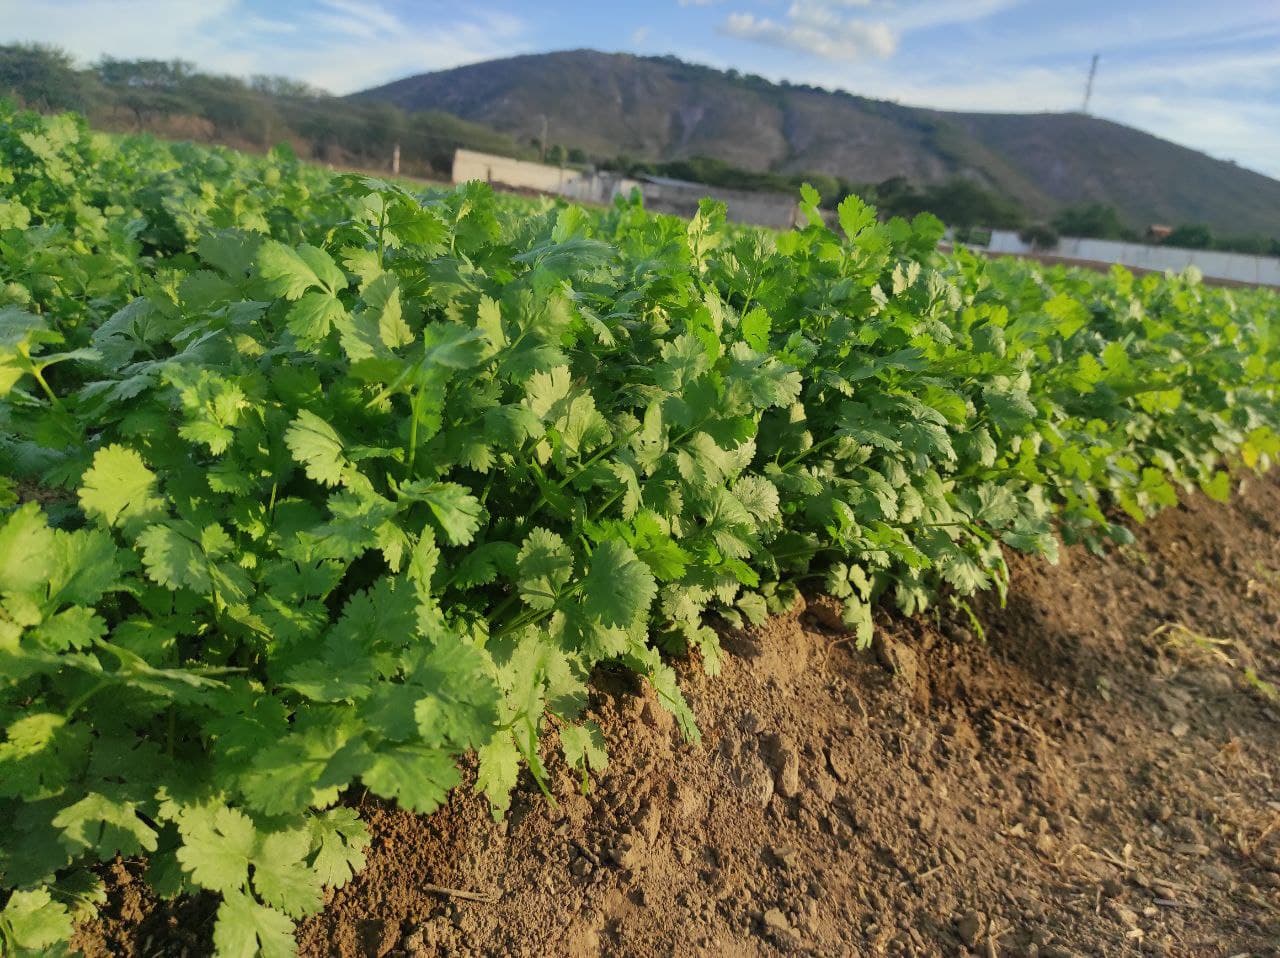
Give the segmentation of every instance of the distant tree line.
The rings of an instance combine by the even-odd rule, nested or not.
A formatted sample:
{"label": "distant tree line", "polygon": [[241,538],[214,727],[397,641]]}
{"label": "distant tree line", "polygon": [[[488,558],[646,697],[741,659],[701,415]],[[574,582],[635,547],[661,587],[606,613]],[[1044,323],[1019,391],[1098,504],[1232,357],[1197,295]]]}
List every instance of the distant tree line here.
{"label": "distant tree line", "polygon": [[1095,203],[1064,207],[1052,219],[1050,225],[1060,235],[1133,242],[1151,242],[1166,246],[1187,249],[1207,249],[1261,255],[1280,256],[1280,237],[1252,236],[1217,236],[1205,224],[1183,224],[1173,227],[1167,235],[1156,239],[1126,226],[1113,206]]}
{"label": "distant tree line", "polygon": [[408,112],[387,104],[337,98],[299,81],[279,76],[255,76],[248,79],[203,73],[184,60],[124,60],[106,57],[84,69],[67,53],[46,45],[0,45],[0,96],[10,96],[27,107],[47,112],[73,110],[84,114],[99,128],[219,142],[242,148],[263,149],[287,142],[301,155],[314,160],[367,169],[387,169],[395,145],[401,145],[402,173],[430,176],[448,175],[455,149],[462,147],[509,155],[530,155],[509,137],[442,112]]}

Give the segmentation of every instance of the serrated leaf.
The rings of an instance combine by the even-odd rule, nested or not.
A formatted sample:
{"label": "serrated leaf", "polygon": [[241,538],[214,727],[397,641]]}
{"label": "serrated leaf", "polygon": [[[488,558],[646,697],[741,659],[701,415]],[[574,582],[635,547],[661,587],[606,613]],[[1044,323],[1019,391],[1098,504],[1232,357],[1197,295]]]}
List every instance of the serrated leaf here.
{"label": "serrated leaf", "polygon": [[377,795],[394,800],[403,806],[421,814],[430,814],[439,808],[447,799],[449,792],[460,783],[461,777],[449,752],[444,750],[417,746],[383,747],[372,754],[361,776],[366,786]]}
{"label": "serrated leaf", "polygon": [[78,493],[80,504],[86,514],[108,526],[123,528],[127,533],[162,516],[165,510],[165,501],[156,493],[157,477],[146,465],[137,451],[118,445],[112,445],[96,451],[91,466],[84,476]]}
{"label": "serrated leaf", "polygon": [[176,854],[183,868],[200,887],[227,895],[236,892],[246,884],[257,841],[257,835],[252,821],[240,811],[222,806],[210,808],[193,808],[186,811],[178,821],[183,843]]}
{"label": "serrated leaf", "polygon": [[58,944],[70,938],[73,930],[72,917],[64,904],[53,900],[47,887],[30,891],[16,890],[11,895],[0,915],[0,941],[10,941],[16,950],[15,958],[28,955],[51,954]]}
{"label": "serrated leaf", "polygon": [[342,439],[331,425],[314,413],[304,409],[299,412],[285,433],[285,441],[295,461],[303,464],[306,475],[315,481],[327,486],[336,486],[342,482],[344,471],[347,465]]}
{"label": "serrated leaf", "polygon": [[768,353],[770,344],[769,339],[772,323],[768,313],[760,307],[756,307],[743,316],[741,322],[741,327],[743,338],[750,347],[759,353]]}
{"label": "serrated leaf", "polygon": [[465,545],[471,542],[479,525],[482,506],[467,488],[453,482],[431,483],[416,481],[400,487],[401,498],[424,502],[429,506],[447,541],[452,545]]}
{"label": "serrated leaf", "polygon": [[607,768],[608,760],[606,745],[601,731],[595,722],[588,721],[580,724],[562,726],[560,730],[561,746],[566,763],[580,773],[583,793],[588,790],[588,771],[602,773]]}
{"label": "serrated leaf", "polygon": [[269,905],[294,918],[299,918],[319,910],[322,903],[322,885],[316,873],[306,861],[311,849],[311,836],[304,830],[295,829],[270,833],[262,837],[254,854],[253,887],[258,896]]}
{"label": "serrated leaf", "polygon": [[161,524],[148,527],[138,537],[138,545],[143,549],[143,563],[150,578],[171,590],[186,588],[198,593],[207,592],[211,587],[210,566],[198,542],[171,525]]}
{"label": "serrated leaf", "polygon": [[528,535],[517,557],[517,576],[521,598],[530,606],[537,609],[548,609],[553,606],[573,572],[573,555],[559,535],[537,526]]}
{"label": "serrated leaf", "polygon": [[499,691],[491,675],[490,661],[483,651],[465,642],[445,638],[407,678],[408,684],[423,693],[414,706],[414,717],[423,742],[429,745],[468,748],[487,742],[493,735],[498,721]]}
{"label": "serrated leaf", "polygon": [[34,630],[33,635],[40,644],[51,651],[62,652],[72,649],[81,650],[91,647],[96,640],[105,637],[107,630],[106,622],[91,609],[77,606],[62,611],[47,619]]}
{"label": "serrated leaf", "polygon": [[326,292],[310,291],[302,295],[289,311],[287,321],[287,328],[304,346],[314,346],[324,340],[335,326],[341,324],[347,317],[347,310],[336,297]]}
{"label": "serrated leaf", "polygon": [[510,807],[512,792],[518,783],[521,765],[521,754],[510,732],[503,731],[498,733],[489,743],[478,749],[477,754],[479,766],[475,786],[488,800],[494,821],[500,821]]}
{"label": "serrated leaf", "polygon": [[61,830],[60,842],[74,855],[90,853],[100,860],[109,860],[118,854],[128,857],[144,851],[154,851],[157,846],[157,833],[139,817],[135,803],[112,800],[103,794],[91,792],[78,802],[63,809],[53,818],[52,824]]}
{"label": "serrated leaf", "polygon": [[353,808],[337,807],[311,818],[313,856],[312,867],[321,885],[336,888],[342,886],[365,865],[364,850],[369,843],[368,829]]}
{"label": "serrated leaf", "polygon": [[0,592],[29,593],[44,587],[53,572],[55,533],[49,528],[45,515],[36,503],[26,503],[10,515],[0,527]]}
{"label": "serrated leaf", "polygon": [[628,628],[648,612],[657,591],[656,583],[651,572],[630,547],[616,540],[610,540],[600,544],[592,555],[584,584],[586,612],[607,627]]}
{"label": "serrated leaf", "polygon": [[319,287],[333,296],[346,287],[346,277],[326,252],[306,244],[300,245],[296,250],[274,240],[265,240],[258,249],[258,273],[272,293],[290,300],[297,300],[309,289]]}
{"label": "serrated leaf", "polygon": [[225,893],[219,907],[213,933],[213,942],[216,958],[294,958],[296,951],[293,922],[286,916],[271,908],[259,904],[251,896],[240,891]]}

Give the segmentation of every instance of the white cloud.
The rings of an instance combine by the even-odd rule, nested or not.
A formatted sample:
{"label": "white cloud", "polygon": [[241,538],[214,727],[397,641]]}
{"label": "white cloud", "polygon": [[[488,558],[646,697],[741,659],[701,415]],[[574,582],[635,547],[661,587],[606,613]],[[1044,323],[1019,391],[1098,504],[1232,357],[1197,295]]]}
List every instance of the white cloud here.
{"label": "white cloud", "polygon": [[904,35],[914,31],[983,20],[1019,4],[1025,0],[822,0],[793,0],[782,20],[747,12],[732,12],[720,26],[720,31],[728,36],[834,61],[853,62],[869,59],[886,59],[896,52]]}
{"label": "white cloud", "polygon": [[906,32],[981,21],[1000,13],[1023,4],[1026,0],[908,0],[903,3],[893,4],[886,18],[895,29]]}
{"label": "white cloud", "polygon": [[203,69],[240,75],[262,73],[288,75],[341,94],[407,75],[508,55],[528,49],[527,29],[520,18],[495,12],[473,11],[461,6],[453,17],[435,16],[431,29],[412,26],[381,3],[350,0],[318,0],[307,10],[286,17],[280,7],[270,15],[256,13],[242,0],[50,0],[36,4],[25,0],[0,0],[0,42],[37,41],[58,45],[87,62],[106,54],[124,58],[187,59]]}
{"label": "white cloud", "polygon": [[884,59],[892,54],[897,46],[897,36],[884,22],[844,18],[826,6],[797,2],[788,13],[786,23],[748,13],[731,13],[722,26],[721,31],[729,36],[838,61],[853,61],[873,57]]}
{"label": "white cloud", "polygon": [[633,30],[631,36],[631,41],[633,45],[639,46],[644,44],[651,34],[651,28],[647,26],[640,26]]}

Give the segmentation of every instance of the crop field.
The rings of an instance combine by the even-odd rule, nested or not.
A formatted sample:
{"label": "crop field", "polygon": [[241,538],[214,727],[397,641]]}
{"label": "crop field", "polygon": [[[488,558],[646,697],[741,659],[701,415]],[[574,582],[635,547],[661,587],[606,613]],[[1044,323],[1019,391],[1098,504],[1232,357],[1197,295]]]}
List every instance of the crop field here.
{"label": "crop field", "polygon": [[278,151],[266,157],[94,133],[73,116],[43,117],[0,107],[0,818],[0,952],[54,954],[104,899],[100,864],[143,855],[157,896],[215,895],[212,947],[219,956],[293,955],[296,925],[362,869],[370,836],[352,794],[356,791],[429,815],[465,780],[501,819],[518,784],[551,793],[558,776],[589,790],[609,761],[604,736],[583,710],[601,666],[638,675],[693,744],[701,734],[672,662],[692,662],[713,677],[724,664],[717,623],[758,625],[813,590],[835,598],[856,645],[870,645],[881,606],[912,616],[942,606],[970,619],[977,594],[1004,595],[1012,551],[1055,562],[1063,542],[1099,551],[1134,541],[1132,528],[1195,489],[1226,501],[1240,476],[1269,468],[1280,449],[1280,297],[1263,290],[1205,288],[1193,277],[1102,275],[936,251],[943,226],[929,215],[884,223],[854,197],[840,204],[838,232],[824,227],[813,191],[803,193],[808,227],[778,234],[729,226],[712,203],[689,223],[622,202],[605,211],[498,196],[482,184],[418,194],[377,178],[319,172]]}

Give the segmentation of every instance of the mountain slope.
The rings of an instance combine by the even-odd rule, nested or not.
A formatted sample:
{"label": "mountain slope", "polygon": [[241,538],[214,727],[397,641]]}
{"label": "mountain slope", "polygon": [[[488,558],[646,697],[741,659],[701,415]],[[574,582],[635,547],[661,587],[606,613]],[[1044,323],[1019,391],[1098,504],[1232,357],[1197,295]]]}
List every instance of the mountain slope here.
{"label": "mountain slope", "polygon": [[773,84],[762,79],[661,58],[580,50],[514,57],[413,76],[353,96],[389,102],[410,110],[439,109],[492,127],[525,142],[539,135],[546,116],[549,140],[602,157],[623,153],[639,159],[673,159],[705,155],[751,170],[830,173],[854,182],[876,183],[897,175],[925,185],[959,174],[974,177],[1042,216],[1067,203],[1096,202],[1112,203],[1135,228],[1154,222],[1203,222],[1225,235],[1280,233],[1280,182],[1122,125],[1081,114],[966,114],[917,108],[809,87]]}

